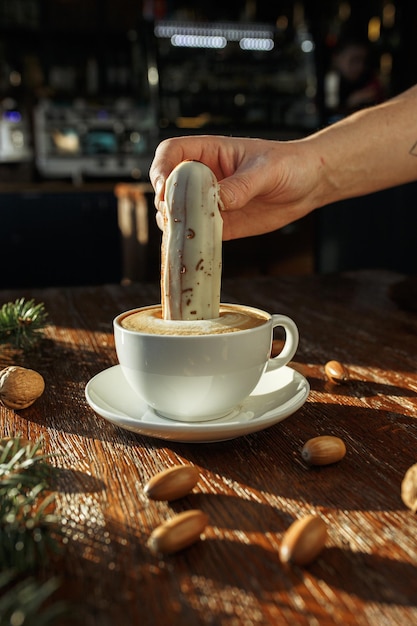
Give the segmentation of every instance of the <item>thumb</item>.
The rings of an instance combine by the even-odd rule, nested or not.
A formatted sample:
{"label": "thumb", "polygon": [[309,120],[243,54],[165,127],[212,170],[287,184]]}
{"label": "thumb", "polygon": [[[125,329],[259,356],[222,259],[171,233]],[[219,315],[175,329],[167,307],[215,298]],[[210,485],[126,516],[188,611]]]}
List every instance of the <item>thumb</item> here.
{"label": "thumb", "polygon": [[256,187],[248,176],[243,174],[234,174],[234,175],[226,178],[220,181],[220,198],[223,210],[237,210],[242,208],[256,195],[257,191]]}

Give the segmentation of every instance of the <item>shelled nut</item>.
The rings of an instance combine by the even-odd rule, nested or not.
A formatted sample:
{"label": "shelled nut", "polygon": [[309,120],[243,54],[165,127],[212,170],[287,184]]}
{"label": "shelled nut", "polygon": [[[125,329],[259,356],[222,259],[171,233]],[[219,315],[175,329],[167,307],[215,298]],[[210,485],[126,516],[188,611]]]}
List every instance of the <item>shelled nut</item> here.
{"label": "shelled nut", "polygon": [[404,504],[415,513],[417,512],[417,463],[411,466],[406,472],[402,481],[401,486],[401,497]]}
{"label": "shelled nut", "polygon": [[279,554],[281,562],[285,564],[290,563],[298,565],[307,565],[313,561],[317,557],[324,547],[327,537],[327,526],[325,522],[321,517],[314,515],[309,515],[293,522],[284,534],[280,548]]}
{"label": "shelled nut", "polygon": [[149,498],[155,500],[164,500],[171,501],[183,497],[191,491],[198,481],[199,477],[199,472],[196,467],[189,465],[177,465],[162,471],[155,475],[148,481],[144,487],[144,491]]}
{"label": "shelled nut", "polygon": [[309,439],[304,445],[301,452],[301,455],[304,461],[310,465],[326,465],[334,463],[341,460],[346,455],[346,447],[342,439],[336,436],[322,435]]}
{"label": "shelled nut", "polygon": [[152,533],[148,541],[148,546],[152,553],[156,554],[160,553],[165,554],[170,554],[182,550],[197,541],[204,530],[208,522],[208,515],[201,510],[195,509],[182,512],[166,522],[157,527]]}
{"label": "shelled nut", "polygon": [[348,372],[346,368],[343,364],[336,360],[331,360],[326,363],[324,368],[326,376],[332,383],[339,384],[345,382],[349,377]]}

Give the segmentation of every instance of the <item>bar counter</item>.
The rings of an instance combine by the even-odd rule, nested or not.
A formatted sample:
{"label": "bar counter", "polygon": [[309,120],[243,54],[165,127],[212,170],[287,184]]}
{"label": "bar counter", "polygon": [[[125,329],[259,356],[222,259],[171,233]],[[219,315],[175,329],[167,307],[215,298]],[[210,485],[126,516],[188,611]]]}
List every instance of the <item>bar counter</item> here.
{"label": "bar counter", "polygon": [[[0,304],[24,297],[44,302],[50,318],[37,349],[24,352],[0,345],[0,366],[21,365],[40,371],[46,382],[45,392],[31,407],[17,412],[0,405],[1,436],[21,435],[34,442],[42,435],[53,465],[59,467],[56,490],[57,513],[65,523],[67,541],[63,553],[48,572],[59,575],[62,583],[56,595],[76,607],[76,623],[85,626],[147,625],[167,624],[171,626],[222,625],[404,625],[417,623],[417,518],[401,501],[401,483],[406,470],[417,461],[417,302],[415,281],[396,273],[369,271],[339,275],[277,276],[223,281],[223,301],[244,303],[293,317],[300,330],[300,345],[290,367],[308,382],[310,390],[304,403],[284,419],[252,432],[216,442],[215,437],[176,441],[172,429],[169,436],[135,433],[99,415],[86,400],[85,387],[91,379],[116,364],[111,320],[122,310],[159,302],[159,285],[151,283],[0,292]],[[278,554],[283,535],[293,521],[311,513],[321,516],[329,528],[326,546],[309,566],[282,566]],[[146,543],[156,525],[187,509],[202,509],[210,520],[200,540],[176,554],[152,555]],[[159,471],[177,464],[195,465],[201,478],[190,494],[171,502],[150,500],[144,492],[144,484]],[[329,466],[309,467],[300,455],[304,442],[318,435],[334,435],[344,440],[348,452],[342,460]],[[324,364],[333,358],[343,363],[350,375],[344,384],[333,384],[325,377]]]}

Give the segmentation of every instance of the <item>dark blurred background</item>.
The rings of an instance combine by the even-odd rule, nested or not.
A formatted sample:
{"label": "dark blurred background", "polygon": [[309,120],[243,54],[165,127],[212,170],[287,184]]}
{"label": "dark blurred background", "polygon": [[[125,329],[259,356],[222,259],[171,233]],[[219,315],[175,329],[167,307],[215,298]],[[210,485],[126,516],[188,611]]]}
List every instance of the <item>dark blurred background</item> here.
{"label": "dark blurred background", "polygon": [[[167,136],[197,133],[214,133],[288,140],[305,136],[359,109],[387,99],[417,82],[417,3],[404,0],[304,0],[231,0],[219,6],[211,1],[157,0],[0,0],[0,263],[7,268],[0,280],[0,288],[79,284],[158,279],[160,234],[155,226],[152,193],[148,185],[148,169],[157,143]],[[330,272],[358,269],[383,268],[409,274],[417,273],[414,234],[417,230],[417,187],[415,183],[324,208],[278,232],[224,244],[224,275]],[[144,196],[148,209],[146,228],[137,239],[139,271],[126,276],[126,247],[120,215],[137,194]]]}

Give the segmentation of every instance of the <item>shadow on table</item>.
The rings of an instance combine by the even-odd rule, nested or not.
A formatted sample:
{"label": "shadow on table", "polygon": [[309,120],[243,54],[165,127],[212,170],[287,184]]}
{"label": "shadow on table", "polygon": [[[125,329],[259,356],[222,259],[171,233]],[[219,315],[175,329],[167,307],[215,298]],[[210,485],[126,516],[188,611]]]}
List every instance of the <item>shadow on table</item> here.
{"label": "shadow on table", "polygon": [[[285,421],[260,432],[227,442],[212,444],[170,444],[171,449],[190,462],[202,468],[209,483],[211,471],[217,489],[259,500],[263,493],[268,501],[289,500],[296,505],[303,506],[308,503],[312,506],[371,511],[385,511],[403,509],[400,494],[400,483],[406,471],[415,461],[415,447],[417,424],[415,418],[391,411],[374,409],[361,406],[337,406],[313,402],[303,406],[297,413]],[[346,456],[339,462],[328,466],[312,467],[307,466],[301,456],[302,445],[310,438],[324,433],[341,437],[345,442],[347,450]],[[155,442],[158,447],[166,444]]]}
{"label": "shadow on table", "polygon": [[307,377],[312,391],[333,395],[356,398],[378,396],[388,396],[410,398],[417,399],[417,391],[406,386],[393,385],[374,381],[361,380],[361,379],[352,377],[347,382],[340,384],[336,384],[326,380],[308,375],[308,373],[303,371],[303,367],[298,366],[296,369],[305,376]]}
{"label": "shadow on table", "polygon": [[59,492],[64,492],[68,494],[80,494],[82,493],[89,494],[103,491],[106,487],[105,483],[100,479],[85,472],[70,468],[54,467],[53,471],[51,474],[51,488]]}
{"label": "shadow on table", "polygon": [[337,588],[370,602],[375,602],[417,607],[417,565],[374,553],[355,552],[333,547],[329,547],[324,550],[318,562],[311,566],[311,571],[317,578],[325,581],[330,587]]}
{"label": "shadow on table", "polygon": [[[284,568],[278,558],[280,540],[293,517],[276,506],[231,495],[218,495],[196,492],[170,505],[175,512],[194,507],[203,508],[210,516],[205,539],[176,554],[163,557],[151,554],[146,545],[148,537],[137,517],[134,528],[111,517],[110,508],[101,520],[93,516],[79,517],[85,506],[80,503],[78,509],[72,502],[71,523],[67,523],[67,544],[60,571],[64,584],[64,597],[76,605],[78,615],[84,625],[115,626],[122,610],[125,623],[140,623],[141,617],[164,618],[158,613],[171,605],[176,607],[178,621],[173,618],[172,624],[179,623],[186,613],[190,624],[195,622],[210,595],[217,620],[222,616],[225,604],[239,605],[240,600],[248,603],[247,610],[259,610],[259,603],[279,603],[289,611],[294,610],[292,594],[305,585],[306,579],[321,581],[331,589],[337,589],[368,602],[417,607],[417,570],[414,564],[373,553],[367,553],[335,547],[326,547],[313,564],[304,568],[293,566]],[[85,489],[100,490],[102,483],[71,470],[59,470],[60,483],[75,481],[71,491],[83,493]],[[309,610],[314,611],[314,604],[304,613],[311,618]],[[216,529],[221,529],[221,539],[216,537]],[[188,591],[183,592],[186,580]],[[118,592],[114,593],[116,579]],[[165,599],[161,605],[161,592]],[[241,540],[244,532],[247,540]]]}

